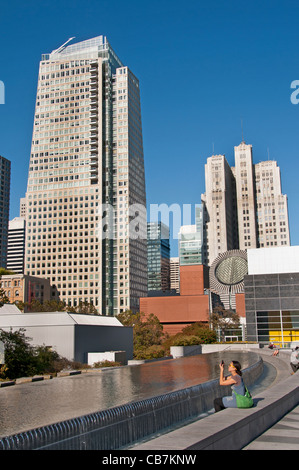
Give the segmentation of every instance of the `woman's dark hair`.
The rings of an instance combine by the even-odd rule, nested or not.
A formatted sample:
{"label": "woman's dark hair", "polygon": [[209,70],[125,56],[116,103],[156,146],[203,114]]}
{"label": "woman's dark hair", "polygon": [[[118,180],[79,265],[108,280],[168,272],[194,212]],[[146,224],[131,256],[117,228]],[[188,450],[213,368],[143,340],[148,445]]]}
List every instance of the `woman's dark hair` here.
{"label": "woman's dark hair", "polygon": [[240,376],[242,376],[241,365],[238,361],[231,361],[236,370],[237,374]]}

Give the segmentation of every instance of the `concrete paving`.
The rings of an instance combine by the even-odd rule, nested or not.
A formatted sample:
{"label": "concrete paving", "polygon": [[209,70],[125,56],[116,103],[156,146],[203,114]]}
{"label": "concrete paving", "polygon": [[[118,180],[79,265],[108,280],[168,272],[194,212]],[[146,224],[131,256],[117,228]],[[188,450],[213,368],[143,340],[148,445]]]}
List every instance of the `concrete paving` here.
{"label": "concrete paving", "polygon": [[266,366],[267,373],[257,384],[252,394],[255,400],[255,407],[247,410],[227,409],[217,413],[211,414],[190,424],[132,447],[133,450],[200,450],[256,450],[260,449],[269,450],[299,449],[299,373],[292,375],[289,361],[290,353],[281,352],[279,356],[273,357],[270,350],[261,350],[260,352]]}
{"label": "concrete paving", "polygon": [[248,445],[243,448],[243,450],[299,450],[299,404],[290,412],[273,426]]}
{"label": "concrete paving", "polygon": [[[275,424],[249,444],[242,449],[244,450],[299,450],[299,405],[298,405]],[[263,359],[277,368],[277,376],[275,383],[280,382],[289,377],[290,373],[289,356],[291,354],[281,351],[279,356],[273,357],[269,351],[267,350],[262,352]],[[299,371],[296,377],[298,380],[298,387],[299,385]]]}

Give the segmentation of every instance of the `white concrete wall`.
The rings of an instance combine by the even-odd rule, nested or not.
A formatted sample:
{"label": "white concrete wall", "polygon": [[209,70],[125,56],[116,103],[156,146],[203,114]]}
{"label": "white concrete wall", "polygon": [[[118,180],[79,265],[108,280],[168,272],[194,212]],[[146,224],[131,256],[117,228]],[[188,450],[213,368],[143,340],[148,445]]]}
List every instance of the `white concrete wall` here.
{"label": "white concrete wall", "polygon": [[106,352],[90,352],[87,354],[88,358],[88,365],[94,366],[92,365],[97,362],[107,361],[114,362],[120,362],[121,364],[125,364],[127,363],[126,356],[126,352],[124,351],[108,351]]}
{"label": "white concrete wall", "polygon": [[285,273],[299,272],[299,246],[291,246],[289,247],[273,247],[266,248],[250,249],[247,251],[248,261],[248,273],[249,275]]}

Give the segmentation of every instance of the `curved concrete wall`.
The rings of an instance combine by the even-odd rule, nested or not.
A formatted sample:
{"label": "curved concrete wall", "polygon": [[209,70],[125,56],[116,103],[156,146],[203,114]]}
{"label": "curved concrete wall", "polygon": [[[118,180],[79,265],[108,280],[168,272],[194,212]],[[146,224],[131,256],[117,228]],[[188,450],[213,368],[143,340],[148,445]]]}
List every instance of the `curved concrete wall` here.
{"label": "curved concrete wall", "polygon": [[[219,380],[217,379],[188,388],[151,398],[135,402],[54,424],[0,439],[0,450],[28,450],[32,449],[61,450],[112,450],[127,446],[142,439],[174,425],[196,417],[202,413],[213,408],[214,397],[230,394],[230,387],[219,386]],[[243,370],[244,381],[248,387],[256,381],[263,371],[263,362],[261,358],[257,358],[257,362]]]}

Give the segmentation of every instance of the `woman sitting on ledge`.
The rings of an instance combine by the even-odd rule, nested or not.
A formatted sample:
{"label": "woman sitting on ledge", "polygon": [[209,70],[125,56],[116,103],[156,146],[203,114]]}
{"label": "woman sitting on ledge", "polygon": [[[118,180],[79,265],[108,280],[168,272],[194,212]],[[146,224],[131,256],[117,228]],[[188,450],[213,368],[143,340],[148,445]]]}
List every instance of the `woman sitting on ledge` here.
{"label": "woman sitting on ledge", "polygon": [[[241,395],[245,395],[245,388],[244,383],[242,377],[241,366],[238,361],[232,361],[229,365],[228,370],[232,375],[224,378],[224,365],[223,360],[220,365],[220,385],[232,385],[232,390]],[[234,393],[232,393],[232,396],[227,396],[220,398],[215,398],[214,403],[215,412],[221,411],[226,408],[237,408],[237,402],[236,397]]]}

